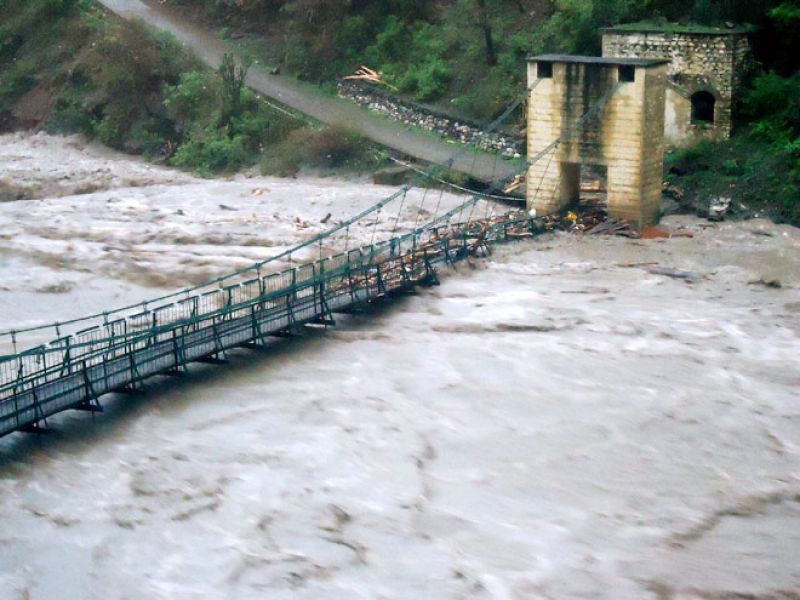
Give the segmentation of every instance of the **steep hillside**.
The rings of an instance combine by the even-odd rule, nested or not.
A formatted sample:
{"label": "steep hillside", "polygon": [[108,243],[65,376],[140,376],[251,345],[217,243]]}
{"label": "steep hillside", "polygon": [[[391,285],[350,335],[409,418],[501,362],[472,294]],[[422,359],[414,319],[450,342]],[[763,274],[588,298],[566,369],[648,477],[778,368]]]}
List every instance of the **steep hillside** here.
{"label": "steep hillside", "polygon": [[[327,86],[364,64],[379,70],[388,86],[456,113],[488,120],[523,90],[525,55],[545,51],[597,53],[601,27],[625,21],[671,19],[716,24],[727,20],[757,24],[754,46],[760,64],[743,95],[736,138],[723,144],[705,145],[668,157],[669,177],[684,190],[688,206],[706,206],[713,196],[731,196],[740,215],[765,214],[800,225],[800,37],[800,0],[497,0],[382,1],[376,0],[163,0],[227,38],[237,50],[286,73]],[[36,127],[89,134],[111,146],[206,172],[237,169],[261,160],[268,172],[293,173],[303,164],[328,165],[329,159],[371,164],[358,139],[337,133],[320,133],[276,111],[240,85],[242,73],[229,64],[215,72],[202,69],[169,38],[137,25],[122,27],[88,0],[0,0],[0,128]]]}
{"label": "steep hillside", "polygon": [[[41,128],[51,132],[82,133],[115,148],[204,173],[236,170],[265,159],[265,170],[294,172],[304,163],[325,167],[334,162],[357,162],[367,157],[362,143],[349,135],[309,128],[305,120],[274,109],[242,85],[245,69],[237,67],[229,56],[216,71],[208,69],[186,52],[176,40],[136,22],[127,23],[105,12],[92,0],[0,0],[0,12],[4,17],[0,29],[0,129]],[[290,156],[273,151],[301,131],[307,146]]]}
{"label": "steep hillside", "polygon": [[714,196],[732,196],[734,209],[742,216],[768,214],[781,221],[800,223],[800,40],[795,33],[800,27],[800,0],[496,0],[383,1],[375,0],[253,0],[237,2],[166,0],[185,14],[213,27],[245,53],[299,77],[326,85],[364,65],[379,70],[386,85],[419,100],[438,104],[443,110],[485,120],[494,116],[524,89],[524,56],[541,52],[599,54],[601,27],[638,20],[690,22],[721,26],[731,22],[755,24],[753,43],[759,66],[743,95],[736,139],[719,144],[707,144],[668,156],[669,179],[684,191],[685,204],[702,210]]}
{"label": "steep hillside", "polygon": [[[646,19],[690,20],[710,24],[732,21],[770,25],[769,9],[782,4],[780,0],[446,0],[431,1],[421,0],[252,0],[232,2],[213,0],[166,0],[171,4],[219,29],[219,34],[255,51],[261,58],[308,80],[325,83],[348,74],[365,64],[382,72],[386,83],[421,100],[438,100],[473,117],[486,118],[495,115],[522,86],[524,56],[539,52],[600,53],[600,28],[622,22]],[[764,57],[770,62],[786,62],[787,53],[762,43]]]}

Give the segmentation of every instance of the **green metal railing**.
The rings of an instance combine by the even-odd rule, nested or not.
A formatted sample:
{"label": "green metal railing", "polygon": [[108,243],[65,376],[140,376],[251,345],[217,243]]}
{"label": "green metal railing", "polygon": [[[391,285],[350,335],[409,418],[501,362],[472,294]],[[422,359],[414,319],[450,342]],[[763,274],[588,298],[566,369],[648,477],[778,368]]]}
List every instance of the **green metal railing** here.
{"label": "green metal railing", "polygon": [[[544,231],[544,224],[522,213],[472,219],[477,204],[490,194],[476,194],[464,203],[405,234],[322,258],[322,242],[343,231],[349,237],[349,227],[395,202],[400,203],[395,228],[410,184],[341,224],[278,255],[212,281],[141,303],[73,320],[0,332],[0,342],[14,351],[0,357],[0,437],[14,431],[36,429],[52,415],[70,409],[101,410],[99,398],[109,392],[130,390],[149,377],[181,371],[191,362],[217,358],[231,348],[263,343],[270,335],[281,335],[312,322],[333,323],[333,313],[348,311],[387,295],[437,280],[435,265],[456,263],[499,242]],[[619,85],[605,94],[557,140],[526,163],[526,167],[554,152],[558,145],[571,138],[582,124],[598,115]],[[268,272],[275,264],[317,244],[320,248],[320,259],[277,272]],[[428,171],[424,177],[435,179],[451,166],[457,155]],[[55,334],[51,340],[20,351],[18,347],[51,332]],[[500,124],[517,105],[519,99],[493,125]],[[503,181],[494,188],[503,190]]]}
{"label": "green metal railing", "polygon": [[0,435],[34,428],[56,413],[72,409],[100,410],[99,398],[106,393],[130,389],[151,376],[183,370],[189,362],[216,357],[235,347],[263,343],[268,336],[280,335],[311,322],[333,323],[332,313],[348,311],[392,293],[436,280],[435,264],[455,263],[499,240],[508,239],[523,229],[528,234],[540,228],[533,219],[519,215],[452,225],[446,221],[456,210],[410,233],[275,273],[189,293],[182,299],[163,302],[110,319],[26,351],[0,359]]}
{"label": "green metal railing", "polygon": [[[406,185],[357,214],[314,237],[285,251],[238,271],[226,274],[205,283],[142,302],[108,311],[74,319],[40,325],[16,328],[8,331],[0,331],[0,352],[7,348],[13,352],[7,357],[0,356],[0,365],[5,358],[17,355],[20,347],[24,349],[34,345],[20,354],[41,352],[38,343],[43,335],[57,338],[46,345],[63,344],[80,345],[93,340],[98,328],[106,330],[123,327],[136,331],[146,326],[145,316],[153,305],[167,303],[176,303],[203,292],[215,293],[216,289],[237,284],[244,280],[260,278],[264,272],[268,272],[282,260],[290,259],[301,251],[323,242],[342,232],[349,232],[349,228],[369,216],[380,213],[394,203],[402,204],[413,185],[425,179],[436,180],[446,173],[460,156],[469,151],[468,147],[464,146],[445,162],[431,167],[414,181]],[[533,85],[510,104],[504,112],[486,129],[490,132],[497,129],[513,112],[535,86]],[[472,198],[452,211],[462,211],[489,195],[475,193]],[[7,378],[1,365],[0,367],[0,389]],[[493,184],[493,189],[502,189],[506,182],[498,181]],[[133,317],[136,312],[140,313],[138,321]],[[434,226],[440,219],[436,219],[428,226]],[[442,218],[453,217],[446,214]]]}

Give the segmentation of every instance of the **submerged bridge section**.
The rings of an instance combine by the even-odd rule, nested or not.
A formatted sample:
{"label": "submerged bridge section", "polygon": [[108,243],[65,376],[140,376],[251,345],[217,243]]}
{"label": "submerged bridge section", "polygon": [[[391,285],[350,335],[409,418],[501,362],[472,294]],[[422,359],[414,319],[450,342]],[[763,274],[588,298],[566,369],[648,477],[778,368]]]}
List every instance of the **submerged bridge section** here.
{"label": "submerged bridge section", "polygon": [[[437,283],[436,267],[455,263],[487,251],[494,243],[533,234],[542,226],[524,211],[496,217],[489,192],[476,193],[452,210],[439,214],[444,188],[429,195],[440,196],[433,211],[422,209],[430,189],[423,194],[412,231],[395,235],[411,183],[365,210],[316,237],[256,265],[199,286],[139,304],[75,320],[0,333],[0,371],[0,437],[16,431],[35,432],[47,429],[47,419],[65,410],[103,411],[101,398],[108,393],[135,391],[148,377],[179,374],[192,362],[223,362],[228,349],[264,345],[270,336],[286,337],[307,324],[333,325],[335,313],[352,312],[370,303],[424,285]],[[465,146],[442,163],[421,174],[423,178],[455,187],[440,176],[466,157]],[[279,259],[287,260],[319,244],[319,259],[276,272],[275,265]],[[397,210],[389,239],[374,242],[380,215],[387,210]],[[351,249],[350,227],[373,228],[369,245]],[[496,168],[497,155],[492,173],[498,181],[493,189],[504,190],[509,177]],[[335,256],[323,257],[324,246],[346,249]],[[520,97],[493,125],[501,123],[525,97]],[[423,214],[434,214],[428,222],[417,222]]]}
{"label": "submerged bridge section", "polygon": [[471,256],[487,252],[493,243],[534,235],[542,226],[524,212],[450,224],[451,213],[408,234],[272,274],[253,277],[230,284],[184,294],[184,298],[168,297],[166,301],[120,315],[99,314],[100,323],[18,354],[0,358],[0,437],[15,431],[37,432],[46,428],[48,418],[66,410],[103,411],[101,397],[109,393],[134,391],[146,378],[180,373],[192,362],[221,362],[229,349],[262,345],[271,336],[288,336],[306,324],[334,324],[334,314],[352,312],[372,302],[424,285],[437,284],[437,265],[454,264]]}
{"label": "submerged bridge section", "polygon": [[[367,209],[318,236],[256,265],[204,284],[140,304],[75,320],[0,333],[0,351],[11,352],[0,356],[0,437],[16,431],[42,431],[49,417],[67,410],[102,411],[101,398],[108,393],[134,391],[149,377],[181,373],[191,362],[221,362],[230,349],[262,345],[272,336],[286,336],[309,324],[334,325],[334,314],[352,312],[372,302],[424,285],[437,284],[437,266],[455,264],[472,256],[488,253],[493,244],[534,235],[547,227],[525,211],[496,216],[489,192],[475,194],[452,210],[439,214],[443,188],[430,221],[402,235],[394,235],[411,185],[407,185]],[[576,138],[582,141],[623,84],[618,82],[559,122],[560,136],[531,155],[524,167],[530,176],[542,163],[547,166],[567,155]],[[273,265],[297,252],[319,244],[319,259],[275,273]],[[376,243],[377,217],[392,204],[398,208],[390,238]],[[370,244],[350,250],[350,227],[358,224],[363,228],[366,217],[373,218]],[[425,178],[445,183],[439,176],[464,158],[464,148],[423,174]],[[491,126],[498,126],[551,72],[541,71],[542,75]],[[323,241],[330,244],[334,236],[344,236],[335,247],[345,247],[345,252],[323,258]],[[507,189],[509,175],[500,171],[495,163],[492,173],[496,191]],[[529,191],[529,200],[535,207],[541,199]],[[417,210],[417,220],[423,212],[426,191]],[[55,338],[42,344],[43,335]]]}

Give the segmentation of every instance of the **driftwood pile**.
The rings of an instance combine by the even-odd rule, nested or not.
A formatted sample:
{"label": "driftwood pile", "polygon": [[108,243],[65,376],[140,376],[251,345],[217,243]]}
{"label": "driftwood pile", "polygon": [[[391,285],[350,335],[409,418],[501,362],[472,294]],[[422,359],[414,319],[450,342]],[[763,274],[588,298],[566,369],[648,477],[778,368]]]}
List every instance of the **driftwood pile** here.
{"label": "driftwood pile", "polygon": [[591,235],[609,235],[622,236],[632,238],[638,238],[639,234],[625,221],[605,221],[597,224],[585,232]]}
{"label": "driftwood pile", "polygon": [[[400,289],[410,284],[418,283],[432,274],[429,268],[430,263],[453,262],[470,256],[487,255],[490,242],[495,235],[507,238],[523,238],[535,236],[538,231],[563,231],[576,234],[618,236],[637,239],[643,236],[624,220],[610,220],[602,209],[593,208],[580,213],[571,211],[560,215],[550,215],[536,220],[524,211],[517,211],[504,214],[441,227],[431,230],[427,239],[417,241],[415,246],[399,254],[390,246],[386,248],[360,272],[354,272],[333,288],[338,290],[382,287],[385,292]],[[674,232],[674,237],[691,237],[691,232],[684,233]],[[682,278],[683,274],[657,272],[663,275]],[[663,236],[654,237],[673,237],[668,232]]]}
{"label": "driftwood pile", "polygon": [[330,289],[339,292],[356,289],[373,288],[382,288],[384,292],[400,289],[410,284],[418,283],[431,275],[428,265],[432,263],[457,261],[467,257],[488,254],[488,246],[492,232],[501,230],[510,238],[519,238],[533,236],[531,221],[526,212],[520,211],[497,216],[473,220],[467,223],[450,225],[432,230],[429,238],[420,241],[411,249],[405,251],[401,254],[395,254],[390,246],[377,255],[374,260],[364,265],[364,270],[354,271],[337,283],[329,285]]}

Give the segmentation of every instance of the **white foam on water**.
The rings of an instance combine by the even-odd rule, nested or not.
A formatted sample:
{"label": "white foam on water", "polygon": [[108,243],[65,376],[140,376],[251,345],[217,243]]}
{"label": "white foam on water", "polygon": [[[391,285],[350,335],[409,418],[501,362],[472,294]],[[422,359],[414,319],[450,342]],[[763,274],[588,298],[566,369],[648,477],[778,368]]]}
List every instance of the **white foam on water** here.
{"label": "white foam on water", "polygon": [[[726,593],[759,594],[800,588],[797,549],[800,545],[800,370],[800,231],[760,221],[707,225],[689,217],[669,217],[667,225],[692,227],[695,238],[651,242],[557,234],[496,249],[492,257],[444,274],[442,284],[365,316],[337,317],[338,327],[281,344],[263,354],[237,353],[227,367],[196,367],[182,380],[152,383],[146,396],[109,398],[103,415],[66,414],[52,420],[57,432],[39,440],[16,433],[0,442],[0,597],[61,598],[342,598],[583,598],[710,597]],[[344,218],[394,190],[370,184],[313,179],[238,178],[204,181],[160,169],[162,181],[71,196],[0,204],[0,327],[73,316],[129,303],[263,259],[324,229],[322,217]],[[26,168],[46,171],[61,153],[81,152],[69,139],[36,137]],[[147,165],[114,155],[103,158],[114,177],[137,177]],[[635,264],[652,263],[699,274],[693,283],[654,274]],[[0,143],[18,146],[29,138],[3,136]],[[393,222],[384,214],[378,229],[390,233]],[[753,283],[780,279],[780,290]],[[410,227],[416,217],[411,211],[400,222]],[[353,234],[368,240],[372,232],[366,227]]]}

